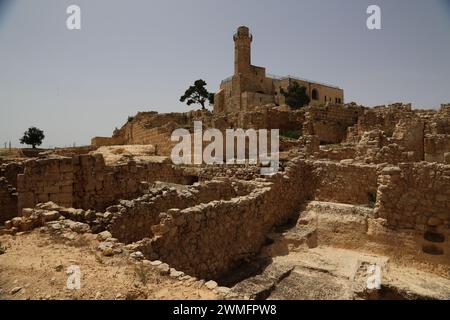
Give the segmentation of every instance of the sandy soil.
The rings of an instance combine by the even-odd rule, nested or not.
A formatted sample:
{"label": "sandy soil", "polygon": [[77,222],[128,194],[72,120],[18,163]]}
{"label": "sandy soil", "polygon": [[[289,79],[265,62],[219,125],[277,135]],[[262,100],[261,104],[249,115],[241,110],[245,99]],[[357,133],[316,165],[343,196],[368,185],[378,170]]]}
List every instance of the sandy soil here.
{"label": "sandy soil", "polygon": [[119,146],[107,146],[101,147],[96,150],[91,152],[91,154],[102,154],[107,165],[115,164],[116,163],[131,160],[146,162],[161,162],[165,161],[168,157],[156,156],[155,153],[155,149],[153,145],[121,145]]}
{"label": "sandy soil", "polygon": [[[98,243],[91,234],[77,235],[73,240],[65,240],[36,230],[30,233],[13,236],[5,235],[0,237],[0,242],[7,252],[0,254],[0,299],[213,299],[217,298],[216,294],[204,286],[201,281],[183,281],[160,275],[155,267],[140,268],[133,262],[123,255],[108,257],[101,256],[96,249]],[[70,265],[76,265],[80,267],[81,275],[81,290],[68,290],[66,284],[68,276],[66,272]],[[19,292],[11,292],[19,288]]]}

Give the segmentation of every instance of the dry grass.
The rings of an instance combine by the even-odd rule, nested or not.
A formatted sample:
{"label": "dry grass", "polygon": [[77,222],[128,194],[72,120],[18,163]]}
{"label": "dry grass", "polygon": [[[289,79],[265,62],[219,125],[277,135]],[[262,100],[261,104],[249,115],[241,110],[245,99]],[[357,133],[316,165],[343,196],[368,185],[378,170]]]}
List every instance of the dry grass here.
{"label": "dry grass", "polygon": [[135,275],[138,281],[145,285],[148,283],[149,277],[149,271],[147,267],[145,267],[142,263],[140,264],[135,265],[134,269]]}
{"label": "dry grass", "polygon": [[1,255],[5,253],[6,253],[7,248],[5,247],[7,246],[5,246],[0,243],[0,255]]}
{"label": "dry grass", "polygon": [[71,245],[75,247],[85,247],[89,245],[90,244],[88,240],[83,236],[81,235],[74,240],[69,243]]}
{"label": "dry grass", "polygon": [[10,148],[0,148],[0,157],[7,158],[11,158],[20,157],[22,156],[20,150],[21,149],[14,148],[8,149]]}

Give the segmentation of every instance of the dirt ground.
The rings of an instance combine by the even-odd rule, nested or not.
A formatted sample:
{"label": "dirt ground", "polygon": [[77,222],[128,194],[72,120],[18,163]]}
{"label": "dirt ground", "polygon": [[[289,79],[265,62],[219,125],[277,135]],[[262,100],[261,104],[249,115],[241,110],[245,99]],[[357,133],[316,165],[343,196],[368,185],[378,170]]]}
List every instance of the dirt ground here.
{"label": "dirt ground", "polygon": [[[450,277],[448,273],[445,277],[419,269],[417,265],[410,265],[400,264],[385,256],[344,249],[322,246],[316,248],[304,250],[273,258],[273,263],[282,266],[290,266],[294,269],[289,276],[279,283],[271,295],[270,299],[301,299],[305,297],[311,299],[320,299],[324,292],[330,293],[325,299],[356,299],[365,295],[365,285],[367,280],[366,267],[371,264],[376,264],[382,267],[380,271],[382,289],[379,293],[387,293],[395,299],[450,299]],[[387,294],[381,299],[390,299]]]}
{"label": "dirt ground", "polygon": [[164,157],[155,155],[155,147],[151,145],[122,145],[118,146],[106,146],[100,147],[96,150],[91,152],[91,154],[102,154],[106,164],[108,165],[112,165],[119,162],[131,160],[147,162],[161,162],[165,161],[168,157]]}
{"label": "dirt ground", "polygon": [[[13,236],[5,235],[0,237],[1,246],[7,250],[0,257],[0,299],[131,299],[216,299],[217,295],[200,281],[184,281],[160,274],[155,267],[138,265],[122,254],[111,257],[102,256],[96,249],[98,242],[92,234],[80,235],[73,235],[74,239],[60,239],[48,234],[36,230],[30,233]],[[81,288],[77,290],[67,290],[67,269],[73,265],[79,266],[81,274]]]}

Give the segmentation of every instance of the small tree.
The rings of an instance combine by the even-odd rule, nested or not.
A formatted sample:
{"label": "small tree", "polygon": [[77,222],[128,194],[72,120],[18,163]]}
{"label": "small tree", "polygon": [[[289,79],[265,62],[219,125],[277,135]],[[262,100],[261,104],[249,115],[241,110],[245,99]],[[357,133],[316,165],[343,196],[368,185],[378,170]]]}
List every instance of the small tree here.
{"label": "small tree", "polygon": [[184,95],[180,98],[180,102],[186,102],[188,106],[192,104],[197,103],[201,105],[203,110],[205,107],[205,102],[208,100],[211,105],[214,99],[213,93],[209,93],[205,87],[208,84],[204,80],[200,79],[195,81],[193,86],[191,86],[185,91]]}
{"label": "small tree", "polygon": [[30,127],[24,134],[22,138],[20,139],[20,143],[23,144],[32,145],[32,148],[37,148],[35,147],[41,145],[43,140],[45,136],[43,131],[35,127]]}
{"label": "small tree", "polygon": [[209,93],[209,94],[208,98],[209,102],[210,105],[214,105],[214,93]]}
{"label": "small tree", "polygon": [[302,86],[300,86],[297,82],[293,82],[288,85],[287,91],[285,91],[281,87],[280,93],[285,97],[287,105],[294,109],[302,108],[310,102],[310,99],[306,91],[306,87]]}

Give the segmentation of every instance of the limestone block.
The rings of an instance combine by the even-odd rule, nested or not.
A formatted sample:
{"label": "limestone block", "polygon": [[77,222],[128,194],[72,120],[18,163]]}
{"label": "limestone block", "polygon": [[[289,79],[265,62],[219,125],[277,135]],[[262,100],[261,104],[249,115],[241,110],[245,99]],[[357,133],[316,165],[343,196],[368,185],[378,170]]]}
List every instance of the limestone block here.
{"label": "limestone block", "polygon": [[445,154],[444,152],[444,163],[449,164],[450,164],[450,152],[446,152]]}

